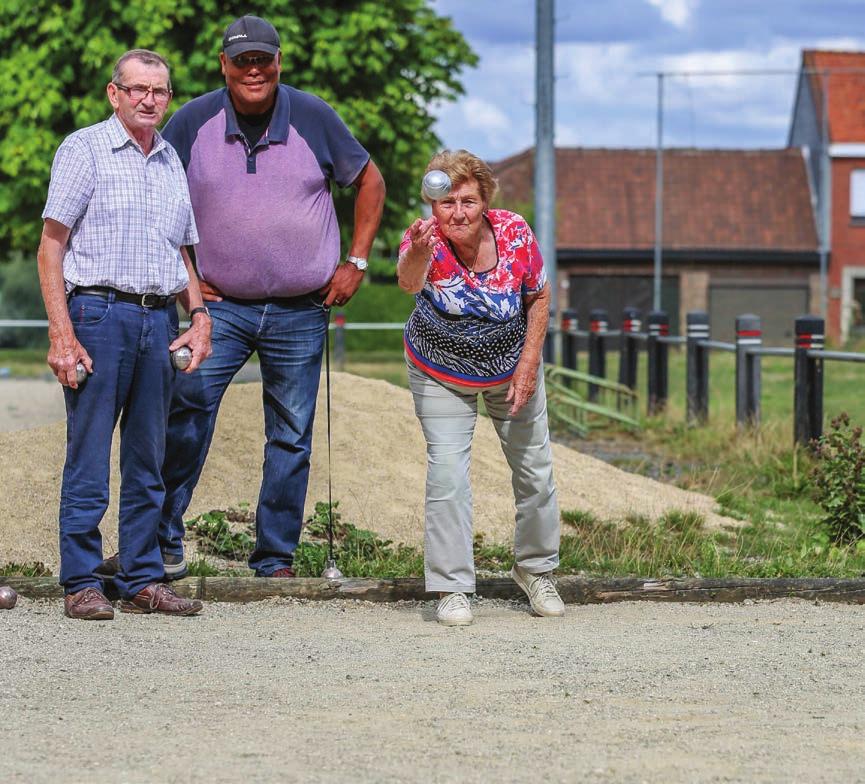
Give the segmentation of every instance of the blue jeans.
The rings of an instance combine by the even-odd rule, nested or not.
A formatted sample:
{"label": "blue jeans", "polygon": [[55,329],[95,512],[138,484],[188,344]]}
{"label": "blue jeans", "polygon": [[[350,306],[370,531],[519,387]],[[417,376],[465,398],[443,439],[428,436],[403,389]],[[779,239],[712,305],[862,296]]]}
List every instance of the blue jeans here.
{"label": "blue jeans", "polygon": [[300,537],[308,481],[313,423],[328,316],[317,294],[276,302],[244,302],[228,299],[208,304],[213,322],[212,355],[194,375],[177,374],[169,418],[166,455],[163,471],[166,494],[159,534],[162,552],[181,556],[183,549],[183,517],[200,476],[213,435],[219,405],[229,383],[253,353],[258,352],[262,378],[266,443],[262,481],[256,513],[256,545],[248,564],[260,577],[291,564]]}
{"label": "blue jeans", "polygon": [[163,579],[164,573],[157,536],[164,496],[161,474],[165,445],[165,428],[169,409],[174,371],[167,346],[178,334],[176,308],[152,309],[87,294],[70,297],[69,310],[76,336],[93,360],[93,374],[76,390],[64,388],[67,416],[67,450],[62,482],[59,522],[61,567],[60,581],[68,595],[88,587],[103,588],[100,579],[93,574],[103,558],[100,524],[109,503],[110,454],[113,430],[120,419],[120,462],[119,539],[120,571],[114,583],[122,596],[131,597],[147,585]]}

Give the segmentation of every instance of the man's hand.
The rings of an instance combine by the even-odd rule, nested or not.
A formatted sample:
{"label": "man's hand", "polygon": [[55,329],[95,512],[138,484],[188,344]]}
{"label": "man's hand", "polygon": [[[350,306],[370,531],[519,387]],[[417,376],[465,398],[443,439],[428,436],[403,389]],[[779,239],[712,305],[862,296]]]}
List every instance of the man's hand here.
{"label": "man's hand", "polygon": [[360,286],[363,278],[364,272],[360,270],[353,264],[346,262],[338,266],[332,278],[319,292],[324,298],[324,307],[340,306],[345,305],[354,295]]}
{"label": "man's hand", "polygon": [[181,372],[189,374],[197,370],[200,366],[212,353],[211,341],[212,321],[204,312],[196,314],[193,318],[190,328],[182,334],[169,345],[169,351],[174,351],[182,346],[188,346],[192,353],[192,359],[190,365]]}
{"label": "man's hand", "polygon": [[536,390],[539,361],[523,355],[519,361],[511,380],[506,397],[506,402],[512,403],[509,413],[510,417],[516,415],[519,411],[532,397]]}
{"label": "man's hand", "polygon": [[203,280],[199,280],[198,283],[201,294],[203,300],[208,301],[216,301],[214,302],[222,301],[223,297],[223,293],[216,287]]}
{"label": "man's hand", "polygon": [[50,336],[50,343],[47,360],[58,381],[64,386],[74,389],[78,389],[77,376],[77,364],[81,361],[88,373],[92,373],[93,363],[87,352],[77,339],[71,330]]}

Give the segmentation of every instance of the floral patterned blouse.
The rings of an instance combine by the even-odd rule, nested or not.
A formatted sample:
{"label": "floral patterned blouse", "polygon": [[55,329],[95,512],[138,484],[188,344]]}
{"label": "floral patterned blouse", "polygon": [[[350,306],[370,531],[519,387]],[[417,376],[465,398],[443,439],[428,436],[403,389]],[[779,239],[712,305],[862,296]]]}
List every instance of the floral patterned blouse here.
{"label": "floral patterned blouse", "polygon": [[[541,291],[546,281],[543,261],[531,228],[521,216],[505,210],[489,210],[484,215],[494,234],[498,262],[492,270],[479,273],[470,272],[459,259],[453,247],[437,227],[434,234],[435,241],[424,287],[416,296],[416,306],[406,324],[404,338],[407,356],[414,365],[434,378],[462,386],[483,387],[504,383],[510,380],[524,346],[527,325],[523,296]],[[400,247],[401,256],[411,247],[410,233],[407,229]]]}

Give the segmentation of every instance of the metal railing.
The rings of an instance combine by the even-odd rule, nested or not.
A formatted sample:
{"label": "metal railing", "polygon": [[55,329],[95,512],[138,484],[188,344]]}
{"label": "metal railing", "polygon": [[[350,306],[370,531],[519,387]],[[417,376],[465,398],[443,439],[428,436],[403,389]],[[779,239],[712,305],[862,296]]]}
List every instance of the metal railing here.
{"label": "metal railing", "polygon": [[686,419],[693,426],[708,421],[710,356],[713,351],[735,353],[735,382],[736,420],[740,427],[759,427],[761,416],[761,358],[765,356],[793,358],[794,364],[793,414],[794,422],[794,438],[797,443],[808,444],[822,435],[824,384],[823,361],[865,362],[865,353],[824,350],[824,319],[809,315],[795,318],[795,347],[763,347],[761,318],[753,314],[743,314],[736,319],[736,342],[730,343],[711,339],[708,314],[702,311],[688,312],[686,336],[669,335],[669,317],[664,311],[651,311],[647,318],[647,331],[641,331],[642,323],[639,311],[627,307],[623,313],[621,330],[609,330],[606,310],[591,310],[589,331],[578,330],[576,314],[573,310],[563,310],[560,330],[562,365],[576,371],[578,359],[577,338],[587,339],[589,371],[594,375],[605,376],[608,341],[618,338],[620,356],[619,383],[636,390],[639,350],[644,345],[647,359],[647,414],[660,414],[666,407],[669,389],[668,346],[684,344],[686,351]]}

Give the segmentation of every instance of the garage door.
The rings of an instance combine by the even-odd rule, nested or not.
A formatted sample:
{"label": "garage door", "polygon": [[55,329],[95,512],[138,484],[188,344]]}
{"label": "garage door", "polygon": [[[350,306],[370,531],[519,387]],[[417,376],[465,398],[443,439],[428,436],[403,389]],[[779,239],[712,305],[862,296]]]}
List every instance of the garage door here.
{"label": "garage door", "polygon": [[[589,322],[589,315],[592,309],[603,308],[607,310],[610,328],[617,329],[621,326],[622,312],[625,307],[633,307],[639,309],[644,320],[652,308],[653,294],[653,280],[651,276],[598,276],[570,275],[569,306],[577,311],[577,315],[581,328],[586,329]],[[670,318],[670,334],[679,334],[679,280],[677,276],[662,277],[661,301]]]}
{"label": "garage door", "polygon": [[735,318],[746,313],[753,313],[761,317],[764,345],[793,346],[794,318],[808,312],[808,286],[769,286],[744,283],[740,285],[711,285],[709,295],[709,310],[712,338],[725,341],[733,341],[735,337]]}

